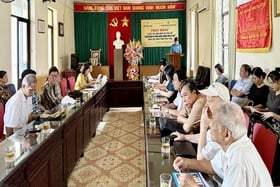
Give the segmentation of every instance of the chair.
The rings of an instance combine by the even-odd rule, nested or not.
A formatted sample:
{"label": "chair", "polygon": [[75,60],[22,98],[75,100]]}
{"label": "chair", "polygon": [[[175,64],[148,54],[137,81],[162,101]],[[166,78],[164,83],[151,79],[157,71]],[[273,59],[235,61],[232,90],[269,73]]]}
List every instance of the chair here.
{"label": "chair", "polygon": [[67,79],[66,78],[62,78],[60,82],[61,92],[61,94],[63,97],[67,95],[68,91],[67,84]]}
{"label": "chair", "polygon": [[271,175],[273,170],[275,154],[278,141],[277,137],[271,129],[265,127],[265,125],[261,123],[258,122],[254,124],[253,129],[253,143],[258,151],[266,166]]}
{"label": "chair", "polygon": [[238,80],[231,80],[229,90],[231,90],[237,81]]}
{"label": "chair", "polygon": [[245,122],[246,122],[245,125],[248,131],[249,131],[250,127],[250,118],[246,112],[244,112]]}
{"label": "chair", "polygon": [[196,82],[198,90],[199,89],[203,89],[208,86],[210,85],[210,68],[202,66],[199,66],[197,72],[196,76],[194,80]]}
{"label": "chair", "polygon": [[3,140],[4,135],[3,135],[4,121],[4,107],[3,103],[0,103],[0,142],[2,138]]}
{"label": "chair", "polygon": [[73,76],[71,76],[67,78],[68,86],[68,87],[72,93],[75,89],[75,77]]}
{"label": "chair", "polygon": [[15,94],[16,93],[16,89],[14,84],[10,83],[11,84],[7,84],[8,88],[10,92],[11,96]]}

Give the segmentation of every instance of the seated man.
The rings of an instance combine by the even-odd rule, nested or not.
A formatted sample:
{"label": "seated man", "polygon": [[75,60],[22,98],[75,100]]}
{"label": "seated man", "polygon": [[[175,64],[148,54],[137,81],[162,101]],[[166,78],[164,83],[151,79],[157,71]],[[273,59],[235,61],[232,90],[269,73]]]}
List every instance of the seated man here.
{"label": "seated man", "polygon": [[32,111],[32,100],[31,98],[33,94],[36,89],[37,81],[36,76],[33,74],[28,74],[23,78],[22,83],[21,89],[20,89],[10,98],[6,104],[5,112],[4,117],[4,135],[5,133],[7,137],[15,133],[21,136],[25,134],[27,128],[27,124],[40,116],[37,114],[33,114]]}
{"label": "seated man", "polygon": [[253,83],[249,76],[250,76],[251,72],[251,68],[249,65],[245,64],[243,64],[240,68],[240,78],[234,85],[230,92],[230,93],[232,96],[231,101],[232,101],[240,105],[242,105],[246,99],[251,87],[252,87]]}
{"label": "seated man", "polygon": [[[38,114],[42,113],[42,111],[43,113],[45,109],[41,104],[41,100],[37,91],[35,90],[32,96],[32,103],[33,109],[33,113]],[[22,80],[26,75],[30,74],[34,74],[36,77],[36,71],[35,71],[31,69],[26,69],[22,72],[21,76]]]}
{"label": "seated man", "polygon": [[184,79],[180,85],[179,91],[181,94],[183,101],[183,108],[177,118],[177,121],[174,122],[169,120],[163,120],[166,118],[159,118],[160,128],[161,132],[161,136],[167,136],[171,133],[175,131],[179,131],[186,134],[192,133],[196,133],[199,131],[199,127],[202,110],[205,105],[206,101],[206,99],[200,95],[199,91],[196,87],[196,85],[192,79]]}
{"label": "seated man", "polygon": [[49,69],[49,74],[48,78],[46,82],[43,86],[42,88],[41,103],[47,111],[55,107],[61,103],[62,95],[61,96],[61,91],[59,83],[59,73],[58,69],[54,66]]}
{"label": "seated man", "polygon": [[[223,179],[222,186],[230,187],[237,186],[245,186],[249,187],[254,186],[264,187],[269,186],[273,186],[270,175],[262,159],[252,142],[247,136],[247,130],[245,126],[245,119],[241,107],[234,103],[230,102],[222,102],[217,104],[212,112],[210,127],[211,136],[214,142],[218,143],[221,147],[221,149],[212,160],[201,160],[189,159],[178,157],[174,160],[173,165],[176,170],[197,170],[211,175],[216,174]],[[188,182],[189,178],[180,178],[180,183],[183,185],[188,186]]]}
{"label": "seated man", "polygon": [[171,133],[177,137],[173,140],[176,141],[185,141],[185,140],[198,144],[197,151],[197,158],[198,160],[203,159],[212,159],[213,157],[220,148],[221,147],[211,140],[209,125],[211,121],[212,120],[208,118],[208,116],[214,109],[217,103],[224,101],[230,101],[230,97],[228,88],[221,83],[217,82],[213,82],[207,89],[200,90],[200,93],[206,96],[207,98],[207,102],[202,112],[200,124],[200,133],[194,134],[184,134],[177,132]]}

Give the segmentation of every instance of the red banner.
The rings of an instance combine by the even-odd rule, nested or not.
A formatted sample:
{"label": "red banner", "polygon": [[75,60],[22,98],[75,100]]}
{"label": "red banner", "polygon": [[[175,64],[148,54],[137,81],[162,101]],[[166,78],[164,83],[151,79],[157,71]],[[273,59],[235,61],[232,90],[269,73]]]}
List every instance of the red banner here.
{"label": "red banner", "polygon": [[185,2],[181,3],[170,3],[150,4],[74,4],[74,11],[77,12],[115,12],[113,13],[120,12],[147,12],[152,11],[150,12],[161,11],[170,11],[185,10],[186,4]]}
{"label": "red banner", "polygon": [[270,0],[254,0],[238,7],[238,19],[237,36],[237,50],[243,52],[266,52],[270,50],[271,46],[271,7]]}
{"label": "red banner", "polygon": [[[110,68],[110,78],[113,78],[114,60],[114,48],[115,48],[113,44],[114,40],[116,40],[116,33],[118,30],[121,34],[121,38],[124,42],[126,44],[122,46],[124,52],[127,43],[128,43],[131,38],[132,40],[131,31],[131,24],[130,13],[109,13],[108,16],[108,64]],[[123,71],[124,73],[123,77],[126,77],[126,70],[128,66],[127,62],[124,61],[123,67]]]}

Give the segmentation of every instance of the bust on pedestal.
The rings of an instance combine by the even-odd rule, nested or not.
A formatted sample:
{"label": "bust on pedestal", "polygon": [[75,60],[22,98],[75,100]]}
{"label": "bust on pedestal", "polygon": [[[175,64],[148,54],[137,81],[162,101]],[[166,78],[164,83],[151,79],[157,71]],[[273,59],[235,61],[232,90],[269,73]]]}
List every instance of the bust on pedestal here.
{"label": "bust on pedestal", "polygon": [[118,30],[116,33],[116,39],[113,43],[113,44],[115,47],[115,49],[122,49],[123,44],[124,46],[124,41],[120,39],[121,35],[121,34]]}
{"label": "bust on pedestal", "polygon": [[115,45],[114,54],[114,80],[123,80],[123,53],[122,46],[124,45],[124,41],[120,39],[121,35],[121,34],[118,30],[116,33],[116,39],[113,43],[114,47]]}

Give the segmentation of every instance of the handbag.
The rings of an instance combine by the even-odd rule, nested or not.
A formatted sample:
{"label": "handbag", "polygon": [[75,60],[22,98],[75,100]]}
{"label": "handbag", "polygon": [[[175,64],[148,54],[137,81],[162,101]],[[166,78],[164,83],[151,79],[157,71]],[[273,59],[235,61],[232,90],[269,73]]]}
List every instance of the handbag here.
{"label": "handbag", "polygon": [[196,152],[195,148],[191,142],[187,141],[174,141],[173,146],[174,144],[174,152],[175,156],[178,156],[186,158],[196,158],[197,153]]}
{"label": "handbag", "polygon": [[159,119],[160,129],[160,133],[161,137],[168,136],[173,132],[177,131],[181,133],[186,134],[184,130],[183,129],[183,125],[182,123],[178,123],[176,119],[173,119],[165,117],[160,117]]}

